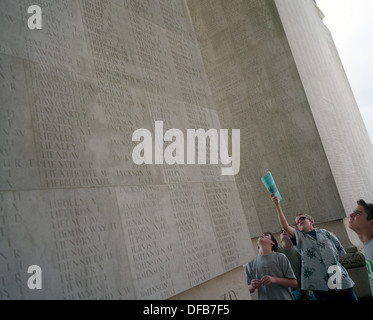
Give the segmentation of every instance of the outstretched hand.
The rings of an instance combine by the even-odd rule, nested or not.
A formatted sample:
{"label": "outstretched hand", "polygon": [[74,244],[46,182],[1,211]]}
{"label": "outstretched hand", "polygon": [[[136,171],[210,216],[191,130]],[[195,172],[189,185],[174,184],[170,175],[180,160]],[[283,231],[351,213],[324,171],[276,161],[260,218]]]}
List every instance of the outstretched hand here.
{"label": "outstretched hand", "polygon": [[271,193],[271,199],[273,203],[277,206],[279,203],[278,197],[276,196],[274,196],[274,192],[272,195]]}

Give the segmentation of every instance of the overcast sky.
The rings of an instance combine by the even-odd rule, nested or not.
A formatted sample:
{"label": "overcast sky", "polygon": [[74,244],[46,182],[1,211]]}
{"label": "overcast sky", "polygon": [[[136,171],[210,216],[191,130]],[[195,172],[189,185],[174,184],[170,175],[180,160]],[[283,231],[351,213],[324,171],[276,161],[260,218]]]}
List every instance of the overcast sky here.
{"label": "overcast sky", "polygon": [[345,70],[367,129],[373,145],[373,21],[372,17],[373,13],[373,0],[316,0],[319,7],[325,15],[324,22],[331,32],[343,64]]}

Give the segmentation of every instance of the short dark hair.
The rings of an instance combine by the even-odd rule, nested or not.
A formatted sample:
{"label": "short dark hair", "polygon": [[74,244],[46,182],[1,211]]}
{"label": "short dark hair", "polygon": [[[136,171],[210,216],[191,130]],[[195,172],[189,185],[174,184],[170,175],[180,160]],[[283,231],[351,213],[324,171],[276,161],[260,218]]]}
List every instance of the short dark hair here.
{"label": "short dark hair", "polygon": [[264,232],[265,235],[270,235],[271,237],[271,241],[275,243],[273,244],[272,248],[272,251],[277,252],[278,247],[278,243],[276,239],[271,232]]}
{"label": "short dark hair", "polygon": [[362,199],[361,199],[357,201],[357,204],[360,206],[362,206],[367,214],[367,220],[373,220],[373,204],[371,203],[367,203]]}

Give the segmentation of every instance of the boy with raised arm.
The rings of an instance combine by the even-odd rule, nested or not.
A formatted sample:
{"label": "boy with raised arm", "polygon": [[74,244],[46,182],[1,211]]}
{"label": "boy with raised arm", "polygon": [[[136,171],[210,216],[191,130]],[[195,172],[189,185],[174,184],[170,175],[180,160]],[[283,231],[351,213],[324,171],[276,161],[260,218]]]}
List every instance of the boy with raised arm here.
{"label": "boy with raised arm", "polygon": [[[312,290],[317,300],[358,300],[353,289],[354,283],[349,276],[347,271],[339,262],[339,257],[345,255],[346,253],[336,236],[330,231],[323,229],[314,227],[314,219],[310,216],[306,214],[300,214],[296,216],[295,221],[298,231],[289,225],[281,208],[277,197],[272,194],[271,199],[275,205],[279,220],[282,227],[290,236],[294,241],[296,250],[299,252],[302,258],[301,286],[302,290]],[[327,281],[333,276],[333,281]]]}
{"label": "boy with raised arm", "polygon": [[289,261],[284,254],[275,252],[278,245],[276,240],[271,233],[267,232],[268,233],[262,233],[258,240],[259,253],[255,260],[248,262],[245,268],[246,279],[249,286],[250,293],[253,293],[258,288],[258,300],[293,300],[290,288],[297,288],[297,281],[292,269]]}

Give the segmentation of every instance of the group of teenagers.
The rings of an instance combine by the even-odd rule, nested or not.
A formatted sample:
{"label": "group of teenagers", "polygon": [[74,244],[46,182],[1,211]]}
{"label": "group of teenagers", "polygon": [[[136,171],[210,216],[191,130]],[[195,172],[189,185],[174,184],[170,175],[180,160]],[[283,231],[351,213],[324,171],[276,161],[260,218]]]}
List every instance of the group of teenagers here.
{"label": "group of teenagers", "polygon": [[[257,290],[259,300],[358,300],[353,288],[354,284],[347,271],[340,262],[340,258],[347,254],[337,237],[331,232],[325,229],[315,227],[313,218],[306,214],[300,214],[296,216],[294,225],[290,226],[282,210],[277,196],[272,194],[271,199],[275,206],[282,229],[280,236],[281,242],[279,247],[276,239],[270,232],[262,233],[258,239],[258,248],[259,252],[256,259],[247,263],[245,267],[246,280],[251,294]],[[363,200],[358,200],[356,209],[349,216],[349,228],[356,232],[363,244],[370,285],[373,294],[373,203],[367,203]]]}

